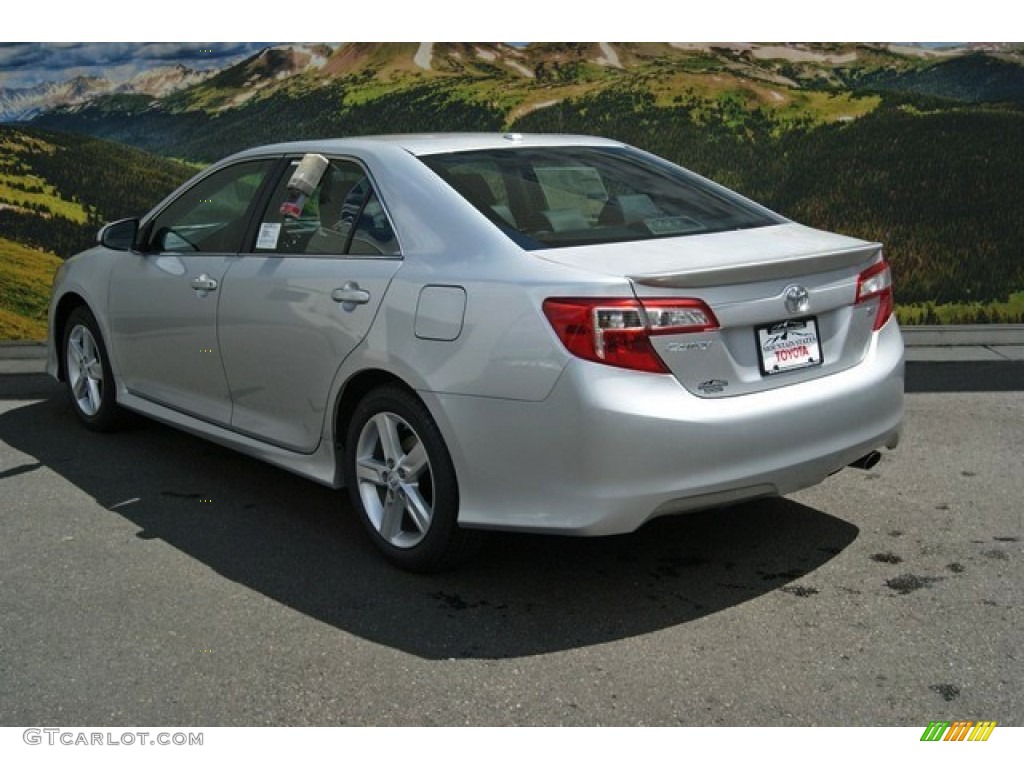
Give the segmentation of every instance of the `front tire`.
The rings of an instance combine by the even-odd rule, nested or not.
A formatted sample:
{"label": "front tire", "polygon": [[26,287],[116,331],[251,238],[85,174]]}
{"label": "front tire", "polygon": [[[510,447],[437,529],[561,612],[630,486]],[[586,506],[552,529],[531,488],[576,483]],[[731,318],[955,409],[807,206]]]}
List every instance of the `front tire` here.
{"label": "front tire", "polygon": [[78,418],[87,428],[97,431],[110,431],[116,427],[120,414],[116,403],[114,379],[107,352],[95,318],[86,306],[79,306],[71,312],[64,329],[62,351],[65,367],[65,380],[70,401]]}
{"label": "front tire", "polygon": [[348,428],[345,455],[346,480],[352,501],[374,543],[390,561],[404,569],[417,572],[436,572],[462,562],[476,550],[483,534],[457,526],[459,499],[457,478],[451,458],[438,427],[421,401],[404,389],[394,386],[385,386],[372,391],[357,405]]}

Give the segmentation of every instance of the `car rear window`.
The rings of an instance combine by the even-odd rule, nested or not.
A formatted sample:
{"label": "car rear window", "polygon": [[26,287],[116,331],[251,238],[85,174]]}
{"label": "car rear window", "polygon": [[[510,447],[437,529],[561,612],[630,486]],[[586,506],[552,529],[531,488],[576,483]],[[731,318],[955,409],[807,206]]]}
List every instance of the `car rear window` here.
{"label": "car rear window", "polygon": [[521,246],[534,249],[674,237],[780,224],[784,219],[677,166],[629,148],[583,147],[523,147],[448,153],[420,157],[422,161]]}

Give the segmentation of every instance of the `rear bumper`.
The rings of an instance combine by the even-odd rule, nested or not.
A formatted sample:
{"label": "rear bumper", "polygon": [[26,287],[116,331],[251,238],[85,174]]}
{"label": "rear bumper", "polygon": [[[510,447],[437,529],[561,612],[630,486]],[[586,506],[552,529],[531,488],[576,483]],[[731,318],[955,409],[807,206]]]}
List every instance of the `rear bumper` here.
{"label": "rear bumper", "polygon": [[628,533],[656,516],[717,506],[752,498],[789,493],[816,484],[874,448],[897,446],[903,414],[903,346],[897,324],[891,321],[874,339],[862,364],[837,374],[758,393],[729,398],[703,399],[689,394],[674,377],[630,372],[579,360],[571,361],[549,397],[540,403],[422,393],[448,441],[460,483],[460,524],[472,527],[586,535]]}

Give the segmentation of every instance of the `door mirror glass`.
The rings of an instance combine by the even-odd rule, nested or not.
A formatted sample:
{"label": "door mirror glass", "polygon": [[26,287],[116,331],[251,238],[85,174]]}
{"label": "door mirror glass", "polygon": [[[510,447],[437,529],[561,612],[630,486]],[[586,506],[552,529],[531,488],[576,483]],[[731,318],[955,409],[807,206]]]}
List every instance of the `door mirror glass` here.
{"label": "door mirror glass", "polygon": [[106,225],[100,229],[97,238],[98,243],[112,250],[125,251],[132,250],[138,232],[139,218],[129,218],[120,220]]}

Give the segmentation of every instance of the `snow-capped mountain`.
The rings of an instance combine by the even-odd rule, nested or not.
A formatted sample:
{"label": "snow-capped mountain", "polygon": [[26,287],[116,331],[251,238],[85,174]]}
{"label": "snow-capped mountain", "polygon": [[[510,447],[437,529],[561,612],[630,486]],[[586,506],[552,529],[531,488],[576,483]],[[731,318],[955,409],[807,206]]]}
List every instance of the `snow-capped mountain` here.
{"label": "snow-capped mountain", "polygon": [[164,96],[177,90],[199,83],[212,75],[215,70],[197,70],[178,64],[147,69],[134,76],[131,80],[116,87],[115,91],[119,93],[127,93],[144,94],[154,96]]}
{"label": "snow-capped mountain", "polygon": [[70,106],[85,103],[96,97],[113,93],[146,95],[160,97],[203,81],[211,75],[214,71],[199,71],[180,65],[172,65],[144,70],[126,82],[116,82],[106,78],[91,76],[80,76],[61,82],[46,82],[26,88],[0,88],[0,122],[26,121],[55,107]]}
{"label": "snow-capped mountain", "polygon": [[27,88],[0,89],[0,121],[14,121],[27,120],[55,106],[83,103],[93,96],[110,92],[115,85],[109,81],[101,78],[80,76],[64,82],[46,82]]}

